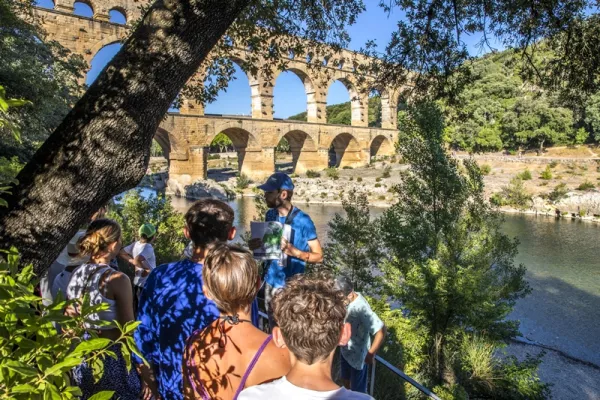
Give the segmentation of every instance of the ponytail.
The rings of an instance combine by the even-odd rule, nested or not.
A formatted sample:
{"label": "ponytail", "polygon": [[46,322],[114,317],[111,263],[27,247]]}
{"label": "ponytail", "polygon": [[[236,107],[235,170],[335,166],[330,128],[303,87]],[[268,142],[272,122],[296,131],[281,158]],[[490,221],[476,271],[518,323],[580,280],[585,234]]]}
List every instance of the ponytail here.
{"label": "ponytail", "polygon": [[110,219],[99,219],[92,222],[83,236],[79,240],[78,242],[81,254],[86,255],[93,256],[106,251],[110,245],[118,241],[121,237],[121,229],[118,223]]}

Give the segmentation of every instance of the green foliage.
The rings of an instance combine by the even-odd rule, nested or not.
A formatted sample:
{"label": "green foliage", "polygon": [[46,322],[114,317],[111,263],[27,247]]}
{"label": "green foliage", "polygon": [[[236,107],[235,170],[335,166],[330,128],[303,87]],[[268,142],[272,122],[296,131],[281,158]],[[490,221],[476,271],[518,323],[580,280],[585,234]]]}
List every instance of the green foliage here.
{"label": "green foliage", "polygon": [[[86,329],[84,323],[90,320],[90,314],[109,308],[107,304],[90,305],[90,299],[87,295],[80,301],[68,301],[58,298],[50,305],[43,305],[41,297],[32,294],[38,281],[31,265],[23,267],[19,272],[19,253],[13,248],[9,251],[2,251],[4,260],[0,262],[0,354],[0,397],[10,399],[77,399],[82,394],[78,387],[71,385],[69,374],[71,369],[85,361],[92,366],[95,380],[101,378],[103,371],[103,359],[115,355],[113,346],[119,345],[126,360],[130,359],[132,353],[140,354],[131,335],[140,322],[131,322],[123,326],[118,326],[121,332],[119,339],[114,342],[105,338],[99,338],[95,331]],[[66,306],[79,303],[81,312],[77,317],[65,316],[63,312]],[[86,331],[91,335],[90,340],[81,341]],[[55,324],[60,324],[63,333],[58,333]]]}
{"label": "green foliage", "polygon": [[559,183],[553,190],[553,191],[548,194],[549,201],[550,200],[554,202],[557,202],[561,200],[567,196],[568,191],[567,187],[565,183]]}
{"label": "green foliage", "polygon": [[537,88],[525,84],[520,72],[521,66],[517,60],[520,56],[511,49],[503,52],[487,55],[470,63],[472,79],[458,96],[458,101],[446,107],[445,111],[449,122],[444,131],[445,140],[453,147],[475,152],[486,152],[522,146],[541,149],[546,145],[561,143],[580,144],[585,142],[589,133],[584,129],[573,129],[577,122],[573,116],[573,111],[561,105],[557,98],[549,93],[540,94]]}
{"label": "green foliage", "polygon": [[589,97],[586,102],[585,107],[585,117],[584,121],[589,127],[591,131],[595,141],[600,141],[600,92],[597,92]]}
{"label": "green foliage", "polygon": [[524,181],[533,179],[532,178],[532,175],[530,170],[529,169],[525,169],[525,170],[518,174],[517,173],[517,178],[518,178]]}
{"label": "green foliage", "polygon": [[477,335],[465,335],[462,341],[458,362],[461,366],[461,377],[470,395],[477,398],[491,398],[511,400],[547,399],[550,393],[548,384],[542,383],[537,374],[537,370],[544,354],[542,353],[535,357],[528,355],[524,361],[520,362],[513,356],[509,356],[501,363],[495,356],[503,346],[490,340],[484,336],[476,334]]}
{"label": "green foliage", "polygon": [[374,187],[377,188],[381,187],[382,186],[381,183],[375,183]]}
{"label": "green foliage", "polygon": [[530,204],[531,200],[531,196],[524,187],[522,179],[518,177],[514,177],[508,185],[503,187],[501,192],[494,195],[489,200],[495,205],[502,206],[506,205],[515,207],[521,209],[527,208]]}
{"label": "green foliage", "polygon": [[540,178],[544,180],[548,180],[552,179],[553,176],[552,171],[550,166],[548,165],[542,172],[540,176]]}
{"label": "green foliage", "polygon": [[322,175],[318,172],[313,170],[307,170],[306,173],[306,177],[309,178],[317,178],[321,176]]}
{"label": "green foliage", "polygon": [[20,162],[18,158],[15,156],[10,159],[4,157],[0,157],[0,183],[12,182],[20,170],[24,167],[24,164]]}
{"label": "green foliage", "polygon": [[337,168],[333,167],[330,167],[324,170],[327,176],[328,177],[334,179],[334,180],[339,178],[339,172]]}
{"label": "green foliage", "polygon": [[179,259],[183,253],[185,246],[188,242],[183,235],[184,221],[183,215],[173,209],[170,198],[160,194],[144,198],[139,190],[131,190],[111,205],[108,216],[118,222],[122,228],[123,242],[128,244],[138,239],[137,233],[142,223],[152,223],[157,229],[157,235],[153,245],[156,257],[157,265]]}
{"label": "green foliage", "polygon": [[[399,130],[403,135],[399,141],[399,152],[410,165],[408,172],[396,187],[398,201],[383,214],[380,221],[382,237],[387,257],[380,268],[384,274],[385,291],[410,317],[412,324],[420,329],[423,346],[418,350],[422,363],[415,368],[425,376],[425,381],[432,387],[446,383],[447,375],[460,376],[460,369],[454,361],[454,355],[459,354],[464,333],[485,334],[494,343],[502,343],[518,334],[518,321],[507,319],[516,301],[529,293],[530,289],[525,279],[525,266],[514,264],[518,241],[509,239],[502,231],[502,217],[483,200],[483,181],[477,165],[471,160],[463,161],[464,173],[459,172],[458,161],[448,157],[443,144],[443,122],[439,109],[431,104],[422,104],[410,109]],[[460,386],[468,388],[467,382],[459,381]],[[459,393],[461,388],[451,388],[453,393]]]}
{"label": "green foliage", "polygon": [[225,134],[221,132],[215,136],[210,145],[211,148],[215,148],[218,152],[224,152],[233,149],[233,143],[229,137]]}
{"label": "green foliage", "polygon": [[278,144],[276,148],[276,152],[290,153],[291,151],[290,145],[288,139],[285,137],[283,137]]}
{"label": "green foliage", "polygon": [[151,156],[154,157],[165,157],[165,159],[167,155],[164,154],[162,148],[157,141],[153,139],[151,147]]}
{"label": "green foliage", "polygon": [[390,178],[391,174],[391,168],[392,167],[389,166],[385,167],[383,172],[381,178]]}
{"label": "green foliage", "polygon": [[488,164],[484,164],[479,167],[482,175],[486,176],[490,174],[492,169],[490,165]]}
{"label": "green foliage", "polygon": [[348,193],[348,197],[342,200],[342,206],[346,216],[336,213],[329,222],[328,241],[324,253],[325,257],[324,264],[334,271],[347,275],[352,281],[357,291],[372,293],[377,286],[377,279],[372,272],[379,262],[382,256],[380,244],[378,238],[378,228],[375,222],[371,219],[367,194],[353,190]]}
{"label": "green foliage", "polygon": [[[6,98],[5,89],[0,85],[0,137],[4,136],[5,131],[9,131],[12,135],[13,139],[21,144],[21,135],[20,130],[13,121],[9,114],[10,108],[19,107],[29,103],[27,101],[14,99],[10,99]],[[9,184],[14,184],[18,183],[15,178],[24,165],[20,163],[17,157],[12,157],[10,160],[4,157],[0,157],[0,195],[5,194],[10,194],[10,190]],[[0,197],[0,206],[6,207],[8,202]]]}
{"label": "green foliage", "polygon": [[549,166],[550,168],[554,168],[559,164],[555,161],[552,161],[553,162],[550,162]]}
{"label": "green foliage", "polygon": [[[326,106],[327,123],[332,124],[351,125],[351,101],[333,105]],[[381,127],[381,100],[380,96],[369,97],[368,106],[368,127]],[[307,121],[307,112],[303,112],[298,114],[288,117],[289,120]]]}
{"label": "green foliage", "polygon": [[247,188],[252,182],[250,178],[246,175],[242,173],[236,179],[236,188],[242,190]]}
{"label": "green foliage", "polygon": [[377,182],[381,182],[382,178],[380,177],[378,177],[374,180]]}
{"label": "green foliage", "polygon": [[359,177],[356,178],[357,183],[358,182],[362,182],[363,180],[363,178],[359,176]]}
{"label": "green foliage", "polygon": [[592,183],[588,181],[583,182],[585,183],[580,184],[577,188],[577,190],[583,191],[587,191],[591,190],[595,188],[595,185]]}
{"label": "green foliage", "polygon": [[[2,64],[0,74],[0,85],[6,90],[2,94],[3,98],[28,99],[27,106],[12,109],[2,116],[6,122],[0,123],[2,131],[14,131],[17,127],[22,134],[19,141],[9,136],[0,141],[0,156],[9,157],[18,156],[21,161],[27,161],[40,145],[59,124],[82,93],[82,88],[77,81],[88,67],[81,56],[72,54],[55,41],[48,41],[38,22],[31,15],[31,2],[27,1],[22,2],[10,0],[0,2],[0,57]],[[25,105],[21,100],[17,100],[20,104]]]}

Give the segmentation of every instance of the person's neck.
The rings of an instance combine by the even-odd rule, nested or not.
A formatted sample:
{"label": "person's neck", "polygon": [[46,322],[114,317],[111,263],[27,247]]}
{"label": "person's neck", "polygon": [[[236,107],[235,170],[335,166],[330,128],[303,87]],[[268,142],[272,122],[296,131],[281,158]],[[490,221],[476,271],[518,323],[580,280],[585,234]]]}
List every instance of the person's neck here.
{"label": "person's neck", "polygon": [[104,264],[109,265],[112,258],[110,254],[104,254],[106,255],[101,255],[93,257],[91,257],[90,261],[95,264]]}
{"label": "person's neck", "polygon": [[248,310],[239,310],[233,314],[225,313],[221,312],[219,316],[223,317],[231,315],[237,315],[240,320],[250,320],[251,322],[251,313],[250,308],[249,306]]}
{"label": "person's neck", "polygon": [[192,254],[191,261],[201,264],[203,264],[207,254],[207,249],[204,247],[194,247],[193,253]]}
{"label": "person's neck", "polygon": [[291,211],[293,207],[292,203],[288,201],[287,201],[278,206],[277,209],[279,216],[287,216]]}
{"label": "person's neck", "polygon": [[333,352],[324,360],[316,362],[311,366],[296,359],[295,358],[290,351],[292,368],[285,378],[292,384],[298,387],[315,391],[329,391],[336,390],[340,388],[333,380],[331,374],[331,370],[334,352]]}

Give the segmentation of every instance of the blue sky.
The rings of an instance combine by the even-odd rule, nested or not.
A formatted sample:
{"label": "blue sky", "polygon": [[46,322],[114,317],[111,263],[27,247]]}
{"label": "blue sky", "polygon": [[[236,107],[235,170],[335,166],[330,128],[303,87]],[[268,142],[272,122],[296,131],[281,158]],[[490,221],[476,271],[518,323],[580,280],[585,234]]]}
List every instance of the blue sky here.
{"label": "blue sky", "polygon": [[[379,0],[365,0],[367,10],[359,16],[356,24],[348,28],[351,37],[350,50],[359,50],[369,40],[375,40],[378,45],[378,50],[382,52],[388,42],[392,32],[396,30],[398,20],[404,18],[401,10],[395,7],[389,15],[378,6]],[[306,111],[306,96],[302,83],[298,77],[290,72],[283,72],[277,78],[274,89],[274,114],[276,118],[285,118],[301,112]],[[226,91],[221,93],[216,101],[206,106],[205,112],[217,114],[249,115],[251,109],[249,84],[246,75],[236,66],[235,80],[231,81]],[[107,63],[118,51],[120,44],[114,44],[104,47],[94,58],[86,82],[91,83]],[[327,100],[328,105],[350,101],[349,93],[341,82],[337,81],[329,89]],[[463,37],[472,55],[478,55],[479,51],[475,46],[480,37]],[[75,13],[84,16],[91,16],[91,9],[83,3],[75,3]],[[37,0],[39,6],[53,8],[52,0]],[[123,23],[122,16],[112,12],[111,17],[112,22]]]}

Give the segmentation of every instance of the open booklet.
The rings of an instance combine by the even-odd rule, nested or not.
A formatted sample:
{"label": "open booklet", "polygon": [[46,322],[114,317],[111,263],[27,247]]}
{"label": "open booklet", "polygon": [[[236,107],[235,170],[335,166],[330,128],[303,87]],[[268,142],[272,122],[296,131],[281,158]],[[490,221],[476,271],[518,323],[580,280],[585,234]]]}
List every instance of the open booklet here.
{"label": "open booklet", "polygon": [[269,260],[281,260],[280,265],[285,266],[287,261],[287,255],[281,251],[281,241],[282,237],[286,238],[289,241],[291,237],[291,226],[275,221],[269,222],[251,222],[251,239],[261,239],[263,244],[260,248],[253,250],[254,258],[260,261]]}

